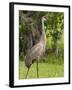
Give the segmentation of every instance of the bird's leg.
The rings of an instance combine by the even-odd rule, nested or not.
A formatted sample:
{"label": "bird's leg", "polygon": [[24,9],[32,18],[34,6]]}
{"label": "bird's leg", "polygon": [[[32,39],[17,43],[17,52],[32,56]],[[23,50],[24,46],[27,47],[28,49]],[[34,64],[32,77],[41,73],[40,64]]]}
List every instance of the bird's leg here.
{"label": "bird's leg", "polygon": [[29,72],[29,70],[30,68],[28,68],[25,78],[26,80]]}
{"label": "bird's leg", "polygon": [[39,74],[38,67],[38,59],[37,61],[37,78],[39,78]]}

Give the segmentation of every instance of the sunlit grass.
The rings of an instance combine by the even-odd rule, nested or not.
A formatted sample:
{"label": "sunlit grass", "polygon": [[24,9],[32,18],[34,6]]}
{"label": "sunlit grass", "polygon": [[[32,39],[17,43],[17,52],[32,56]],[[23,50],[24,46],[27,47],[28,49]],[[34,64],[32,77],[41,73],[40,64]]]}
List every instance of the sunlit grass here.
{"label": "sunlit grass", "polygon": [[[40,63],[39,64],[39,78],[48,78],[59,77],[63,77],[64,75],[64,64],[62,63],[60,64],[56,63],[52,63],[48,62],[50,63],[42,62]],[[26,74],[27,70],[26,65],[25,67],[24,61],[20,61],[19,66],[19,79],[25,79]],[[28,77],[29,79],[33,78],[37,78],[36,64],[35,62],[31,67],[29,72]],[[55,60],[55,62],[56,62],[56,61]]]}

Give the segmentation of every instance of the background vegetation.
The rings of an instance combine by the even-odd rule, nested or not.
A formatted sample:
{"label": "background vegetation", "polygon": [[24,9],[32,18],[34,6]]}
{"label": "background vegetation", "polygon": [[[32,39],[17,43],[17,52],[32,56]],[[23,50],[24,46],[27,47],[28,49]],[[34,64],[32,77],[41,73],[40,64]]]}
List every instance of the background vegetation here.
{"label": "background vegetation", "polygon": [[[24,64],[25,57],[27,50],[35,45],[38,41],[40,37],[42,32],[41,31],[41,20],[42,16],[46,15],[48,18],[48,19],[45,23],[45,29],[47,40],[46,51],[44,55],[39,62],[39,70],[40,78],[57,77],[63,77],[64,75],[64,32],[63,34],[64,26],[64,13],[62,12],[44,12],[28,11],[19,11],[19,79],[24,79],[26,74],[27,69]],[[36,68],[35,64],[33,64],[30,70],[30,72],[28,78],[36,78]]]}

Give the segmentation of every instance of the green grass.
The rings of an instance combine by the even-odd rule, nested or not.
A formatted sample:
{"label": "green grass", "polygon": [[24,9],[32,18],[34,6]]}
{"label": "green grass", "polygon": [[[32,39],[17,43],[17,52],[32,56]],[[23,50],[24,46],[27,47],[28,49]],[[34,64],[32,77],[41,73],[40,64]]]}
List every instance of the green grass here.
{"label": "green grass", "polygon": [[[59,77],[63,77],[64,75],[64,64],[62,63],[56,63],[56,60],[54,64],[54,62],[49,63],[51,62],[47,63],[49,62],[43,62],[39,63],[39,78],[48,78]],[[27,68],[25,66],[24,61],[20,61],[19,66],[19,79],[25,79],[26,71],[27,73]],[[36,65],[36,63],[34,63],[31,67],[28,75],[28,79],[35,78],[37,78]],[[54,60],[53,59],[53,61],[54,61]],[[57,62],[58,62],[58,61],[57,60]]]}

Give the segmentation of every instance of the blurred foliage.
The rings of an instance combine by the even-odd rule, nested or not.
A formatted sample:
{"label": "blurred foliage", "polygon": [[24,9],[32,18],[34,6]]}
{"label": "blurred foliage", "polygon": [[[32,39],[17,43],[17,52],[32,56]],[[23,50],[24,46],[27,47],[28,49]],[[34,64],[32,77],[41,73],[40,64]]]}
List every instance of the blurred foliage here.
{"label": "blurred foliage", "polygon": [[46,16],[45,15],[49,18],[48,19],[45,23],[45,29],[47,40],[46,55],[50,54],[48,53],[53,53],[57,56],[59,56],[63,57],[64,53],[64,34],[63,36],[64,32],[63,34],[64,28],[64,13],[62,12],[47,12],[31,11],[19,11],[19,54],[22,59],[22,56],[26,54],[27,50],[29,49],[38,42],[42,32],[42,26],[41,22],[42,16]]}

